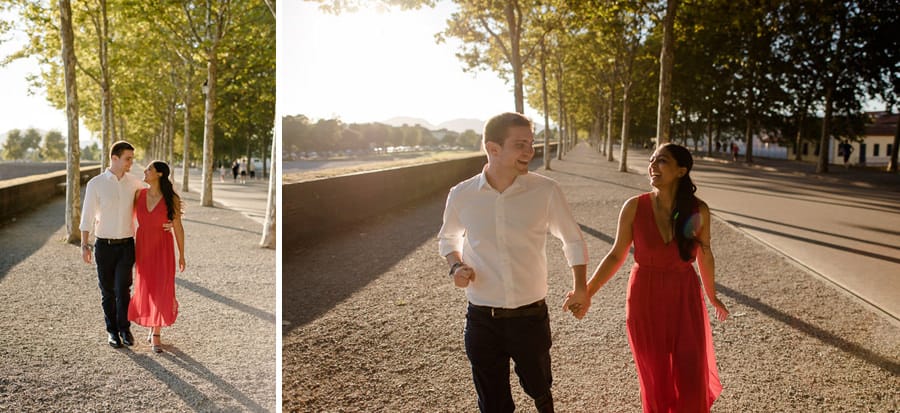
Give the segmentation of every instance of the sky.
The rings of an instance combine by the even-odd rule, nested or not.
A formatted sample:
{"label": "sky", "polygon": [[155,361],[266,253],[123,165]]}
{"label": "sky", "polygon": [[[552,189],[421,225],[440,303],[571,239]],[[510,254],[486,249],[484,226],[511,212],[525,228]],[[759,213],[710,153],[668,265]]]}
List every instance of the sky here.
{"label": "sky", "polygon": [[[357,11],[334,15],[321,12],[318,4],[304,1],[284,1],[279,6],[277,111],[280,116],[302,114],[314,119],[339,117],[344,122],[368,122],[383,121],[399,116],[421,118],[434,125],[457,118],[486,120],[496,114],[515,109],[512,84],[508,85],[493,72],[463,72],[463,64],[455,55],[458,49],[455,42],[437,44],[434,35],[446,27],[446,21],[457,7],[450,2],[442,2],[435,8],[403,11],[398,8],[378,11],[375,6],[364,7]],[[537,121],[538,113],[530,108],[525,113]]]}
{"label": "sky", "polygon": [[[27,75],[39,75],[40,70],[38,65],[34,59],[19,59],[5,66],[0,66],[0,89],[3,97],[0,101],[0,135],[5,135],[10,129],[19,129],[23,131],[31,127],[45,131],[56,130],[67,136],[67,120],[65,111],[55,109],[46,99],[46,94],[41,90],[36,90],[29,94]],[[28,40],[22,33],[11,33],[0,39],[0,61],[19,49]],[[82,147],[89,141],[90,133],[80,124],[79,140]],[[8,13],[1,16],[6,18]]]}

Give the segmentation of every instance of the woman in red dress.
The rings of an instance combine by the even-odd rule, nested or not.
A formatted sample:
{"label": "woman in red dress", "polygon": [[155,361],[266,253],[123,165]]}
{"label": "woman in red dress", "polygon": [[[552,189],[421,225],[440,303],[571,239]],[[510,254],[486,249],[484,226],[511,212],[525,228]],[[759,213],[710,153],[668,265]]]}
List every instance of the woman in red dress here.
{"label": "woman in red dress", "polygon": [[[710,213],[707,204],[694,196],[696,189],[689,174],[694,163],[690,152],[682,146],[669,143],[660,146],[651,157],[648,170],[652,192],[636,196],[626,201],[620,213],[614,246],[601,262],[588,282],[588,295],[593,296],[622,266],[633,242],[635,263],[632,268],[627,293],[626,321],[628,337],[638,373],[644,412],[707,412],[722,390],[718,375],[709,322],[703,296],[703,290],[715,309],[717,318],[723,322],[729,314],[725,305],[717,298],[714,279],[715,265],[710,243]],[[564,305],[580,318],[587,312],[587,308],[569,306],[568,299]],[[700,274],[699,280],[693,264],[696,258]]]}
{"label": "woman in red dress", "polygon": [[144,171],[145,181],[150,187],[136,191],[134,213],[138,223],[135,240],[135,288],[129,307],[129,320],[139,325],[151,328],[148,337],[152,351],[158,353],[162,352],[160,338],[161,327],[172,325],[176,320],[178,313],[178,303],[175,297],[175,242],[179,253],[178,268],[183,272],[185,268],[184,247],[184,232],[181,219],[182,211],[181,198],[175,193],[169,178],[171,168],[163,161],[154,161]]}

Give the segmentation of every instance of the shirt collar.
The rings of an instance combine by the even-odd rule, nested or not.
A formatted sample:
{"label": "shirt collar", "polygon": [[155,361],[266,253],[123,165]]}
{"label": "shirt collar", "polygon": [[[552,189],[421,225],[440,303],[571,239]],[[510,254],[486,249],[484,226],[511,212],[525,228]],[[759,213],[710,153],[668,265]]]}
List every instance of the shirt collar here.
{"label": "shirt collar", "polygon": [[[514,191],[522,190],[527,188],[527,178],[523,178],[531,173],[523,175],[520,175],[515,178],[513,182],[510,186],[504,193],[510,192],[510,190]],[[487,165],[485,165],[482,171],[479,175],[478,180],[478,189],[482,191],[489,190],[496,191],[490,184],[487,179],[486,175]]]}

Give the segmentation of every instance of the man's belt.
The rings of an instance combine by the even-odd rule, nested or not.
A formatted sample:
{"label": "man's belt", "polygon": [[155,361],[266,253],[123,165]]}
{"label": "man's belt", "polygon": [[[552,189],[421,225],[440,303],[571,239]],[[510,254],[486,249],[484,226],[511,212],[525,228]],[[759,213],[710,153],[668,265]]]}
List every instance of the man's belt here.
{"label": "man's belt", "polygon": [[112,239],[100,238],[96,238],[96,244],[113,245],[119,245],[128,243],[133,241],[133,237],[128,237],[130,238]]}
{"label": "man's belt", "polygon": [[485,306],[481,306],[469,303],[469,308],[490,314],[492,318],[508,318],[527,317],[543,315],[547,310],[546,304],[544,298],[534,303],[511,309]]}

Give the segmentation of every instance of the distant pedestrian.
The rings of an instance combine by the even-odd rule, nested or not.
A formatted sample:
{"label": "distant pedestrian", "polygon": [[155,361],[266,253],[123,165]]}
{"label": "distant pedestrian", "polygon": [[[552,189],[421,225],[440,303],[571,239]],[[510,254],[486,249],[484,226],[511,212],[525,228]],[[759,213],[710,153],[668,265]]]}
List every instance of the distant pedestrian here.
{"label": "distant pedestrian", "polygon": [[838,146],[838,151],[839,155],[843,157],[843,161],[845,168],[849,168],[849,160],[850,156],[854,150],[853,146],[847,141],[842,141]]}
{"label": "distant pedestrian", "polygon": [[255,179],[255,167],[253,162],[252,160],[252,158],[248,164],[248,168],[250,179],[253,180]]}
{"label": "distant pedestrian", "polygon": [[220,176],[220,182],[224,182],[225,172],[224,162],[223,161],[219,161],[218,164],[218,168]]}
{"label": "distant pedestrian", "polygon": [[239,171],[240,166],[238,160],[234,160],[232,165],[233,181],[237,183],[237,179]]}
{"label": "distant pedestrian", "polygon": [[737,162],[739,153],[739,148],[737,142],[735,141],[736,142],[732,142],[731,151],[732,149],[733,161]]}
{"label": "distant pedestrian", "polygon": [[240,181],[241,185],[246,183],[247,171],[247,163],[246,159],[242,159],[239,164]]}
{"label": "distant pedestrian", "polygon": [[715,144],[716,149],[714,150],[717,152],[721,152],[721,148],[722,146],[721,141],[719,141],[717,140]]}

